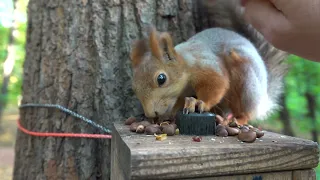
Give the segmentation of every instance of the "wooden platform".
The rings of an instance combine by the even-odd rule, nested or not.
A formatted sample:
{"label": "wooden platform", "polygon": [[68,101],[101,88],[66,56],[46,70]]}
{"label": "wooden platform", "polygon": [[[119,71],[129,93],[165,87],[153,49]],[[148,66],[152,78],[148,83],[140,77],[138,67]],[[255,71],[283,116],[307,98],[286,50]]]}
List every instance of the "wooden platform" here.
{"label": "wooden platform", "polygon": [[208,180],[233,179],[242,180],[246,179],[255,180],[277,179],[316,180],[315,173],[313,169],[319,164],[319,153],[318,144],[312,141],[266,132],[264,136],[253,143],[242,143],[235,137],[204,136],[201,142],[196,142],[192,141],[192,136],[181,136],[183,135],[169,136],[165,141],[156,141],[154,136],[150,136],[133,133],[129,131],[129,127],[121,124],[114,124],[111,151],[111,180],[150,179],[185,179]]}

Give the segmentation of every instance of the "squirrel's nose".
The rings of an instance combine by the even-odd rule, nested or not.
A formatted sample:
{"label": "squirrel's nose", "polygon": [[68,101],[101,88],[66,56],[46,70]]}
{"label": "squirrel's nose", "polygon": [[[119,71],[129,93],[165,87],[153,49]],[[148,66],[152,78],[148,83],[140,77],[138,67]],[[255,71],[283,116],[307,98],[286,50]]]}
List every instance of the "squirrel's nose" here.
{"label": "squirrel's nose", "polygon": [[154,112],[156,117],[158,116],[158,112],[156,111]]}

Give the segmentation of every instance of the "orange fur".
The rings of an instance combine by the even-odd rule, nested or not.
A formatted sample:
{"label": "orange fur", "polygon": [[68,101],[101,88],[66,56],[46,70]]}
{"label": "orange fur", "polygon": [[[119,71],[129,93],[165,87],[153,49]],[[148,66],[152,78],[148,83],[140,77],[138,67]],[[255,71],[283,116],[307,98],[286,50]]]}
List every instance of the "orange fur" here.
{"label": "orange fur", "polygon": [[202,100],[204,103],[204,109],[205,111],[209,111],[213,108],[212,107],[218,104],[224,96],[228,89],[229,89],[229,85],[228,78],[220,75],[216,72],[209,68],[193,68],[192,73],[191,85],[192,85],[196,93],[197,99]]}
{"label": "orange fur", "polygon": [[248,122],[251,117],[251,112],[245,112],[245,106],[242,102],[242,95],[245,78],[243,76],[243,71],[244,73],[243,66],[249,62],[245,59],[241,57],[233,50],[234,51],[231,51],[229,55],[225,55],[223,56],[225,61],[226,68],[228,71],[230,79],[230,89],[226,95],[225,100],[226,98],[226,105],[231,109],[233,116],[237,119],[238,123],[242,124],[247,124]]}
{"label": "orange fur", "polygon": [[152,29],[150,33],[150,37],[149,38],[151,51],[154,56],[158,59],[161,59],[162,57],[162,51],[159,43],[158,34],[156,30],[154,29]]}
{"label": "orange fur", "polygon": [[173,44],[172,39],[169,33],[165,32],[163,33],[161,33],[160,37],[160,41],[163,46],[164,50],[168,52],[166,53],[169,53],[169,55],[171,58],[177,55],[174,49],[174,45]]}

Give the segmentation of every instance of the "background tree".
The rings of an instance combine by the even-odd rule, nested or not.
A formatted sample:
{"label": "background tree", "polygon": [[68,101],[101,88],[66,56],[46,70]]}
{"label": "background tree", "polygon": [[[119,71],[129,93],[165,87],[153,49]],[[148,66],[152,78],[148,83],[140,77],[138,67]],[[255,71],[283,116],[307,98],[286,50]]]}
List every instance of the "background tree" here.
{"label": "background tree", "polygon": [[294,129],[299,129],[302,134],[306,133],[310,133],[310,135],[304,137],[311,139],[316,142],[318,142],[320,126],[319,109],[317,105],[320,100],[319,91],[320,93],[320,70],[320,63],[305,60],[299,57],[295,56],[291,56],[288,61],[292,66],[290,71],[286,78],[287,92],[286,94],[287,98],[286,106],[287,105],[292,118],[291,121],[295,123]]}
{"label": "background tree", "polygon": [[[151,0],[142,1],[126,0],[101,0],[95,1],[81,0],[65,0],[44,1],[30,0],[28,7],[28,22],[26,52],[26,57],[24,65],[22,103],[59,104],[99,123],[108,127],[115,121],[120,121],[129,116],[142,113],[140,105],[133,95],[131,88],[131,73],[129,57],[132,42],[143,35],[149,24],[155,25],[160,31],[169,30],[172,34],[176,43],[186,39],[196,32],[197,27],[194,22],[197,22],[196,5],[198,1],[186,0],[161,0],[157,1]],[[109,179],[110,141],[103,139],[47,138],[30,136],[20,132],[17,134],[14,174],[14,179]],[[51,109],[27,108],[20,111],[22,125],[31,131],[78,132],[94,133],[99,131],[89,125],[61,112]]]}

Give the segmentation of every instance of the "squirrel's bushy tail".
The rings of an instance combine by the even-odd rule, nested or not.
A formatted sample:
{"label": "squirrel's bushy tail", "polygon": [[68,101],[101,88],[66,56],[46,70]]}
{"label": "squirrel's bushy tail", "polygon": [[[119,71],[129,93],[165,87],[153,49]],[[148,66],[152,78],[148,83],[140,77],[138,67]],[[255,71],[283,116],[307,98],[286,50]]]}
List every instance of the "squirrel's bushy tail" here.
{"label": "squirrel's bushy tail", "polygon": [[266,41],[262,35],[250,25],[245,22],[242,15],[242,8],[240,5],[240,0],[198,0],[198,12],[201,25],[204,25],[210,27],[220,27],[232,30],[242,35],[251,41],[255,46],[257,48],[265,63],[268,71],[268,88],[267,92],[269,97],[273,103],[277,104],[279,98],[282,93],[283,89],[283,79],[288,69],[288,65],[283,62],[288,55],[289,54],[276,48]]}

